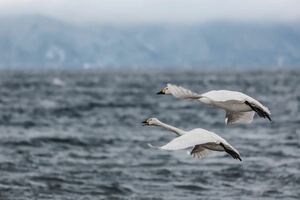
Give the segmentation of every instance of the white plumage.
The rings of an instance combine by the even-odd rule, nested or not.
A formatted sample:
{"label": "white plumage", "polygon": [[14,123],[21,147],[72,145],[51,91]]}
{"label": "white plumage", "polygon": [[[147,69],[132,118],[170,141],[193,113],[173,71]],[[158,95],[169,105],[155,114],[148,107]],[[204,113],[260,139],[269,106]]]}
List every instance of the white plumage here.
{"label": "white plumage", "polygon": [[226,124],[243,123],[251,123],[253,119],[255,112],[261,117],[267,118],[271,121],[270,114],[271,116],[269,109],[253,98],[243,93],[235,91],[223,90],[214,90],[201,94],[196,93],[189,90],[180,86],[169,84],[166,85],[168,86],[164,88],[157,94],[170,94],[177,98],[182,99],[198,100],[203,103],[216,107],[224,109],[226,113],[225,122]]}
{"label": "white plumage", "polygon": [[[190,131],[185,131],[169,125],[162,122],[155,118],[149,118],[142,123],[149,125],[154,125],[158,126],[163,127],[176,133],[179,137],[172,140],[168,143],[160,147],[155,147],[160,149],[167,150],[180,150],[190,148],[192,147],[191,155],[198,156],[196,157],[201,157],[213,151],[224,151],[231,155],[235,159],[241,160],[239,152],[224,139],[216,134],[212,132],[200,128],[194,129]],[[149,145],[153,147],[155,146]]]}
{"label": "white plumage", "polygon": [[254,118],[255,113],[254,111],[242,112],[234,112],[226,111],[225,122],[227,124],[242,123],[246,124],[247,123],[251,123],[253,120],[253,116]]}

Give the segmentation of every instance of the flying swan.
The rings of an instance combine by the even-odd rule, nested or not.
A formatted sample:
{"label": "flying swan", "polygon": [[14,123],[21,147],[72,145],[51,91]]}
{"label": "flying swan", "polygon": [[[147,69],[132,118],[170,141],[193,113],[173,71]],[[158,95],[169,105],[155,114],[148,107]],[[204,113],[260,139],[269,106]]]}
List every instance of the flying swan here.
{"label": "flying swan", "polygon": [[237,123],[248,124],[252,122],[255,112],[260,116],[258,117],[267,118],[271,121],[270,113],[269,109],[253,98],[243,93],[235,91],[223,90],[214,90],[201,94],[195,93],[183,87],[171,84],[167,84],[167,87],[162,88],[157,94],[170,94],[177,98],[182,99],[193,100],[197,100],[205,104],[224,109],[226,113],[225,120],[225,124],[233,124]]}
{"label": "flying swan", "polygon": [[160,147],[156,147],[149,144],[150,147],[166,150],[179,150],[186,149],[191,147],[194,149],[189,153],[193,156],[202,157],[208,154],[213,151],[224,151],[230,155],[235,159],[241,160],[239,152],[224,139],[216,134],[212,132],[200,128],[194,129],[190,131],[185,131],[180,129],[164,123],[160,121],[156,118],[150,118],[142,122],[144,125],[155,126],[159,126],[169,130],[177,134],[179,136],[168,143]]}

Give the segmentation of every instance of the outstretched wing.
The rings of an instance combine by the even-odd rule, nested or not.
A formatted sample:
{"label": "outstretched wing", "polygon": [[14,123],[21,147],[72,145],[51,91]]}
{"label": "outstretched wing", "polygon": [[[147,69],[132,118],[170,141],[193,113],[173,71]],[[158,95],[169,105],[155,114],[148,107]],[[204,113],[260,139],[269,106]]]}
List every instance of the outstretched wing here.
{"label": "outstretched wing", "polygon": [[211,153],[212,151],[201,146],[201,145],[198,145],[194,146],[194,147],[190,153],[193,157],[196,157],[201,158]]}
{"label": "outstretched wing", "polygon": [[[201,146],[202,145],[197,145],[189,152],[188,150],[188,154],[193,156],[194,157],[200,158],[204,157],[209,154],[212,153],[212,150],[207,149]],[[153,144],[148,143],[148,146],[155,149],[161,149],[160,147],[152,145]]]}
{"label": "outstretched wing", "polygon": [[232,156],[234,159],[238,159],[238,160],[242,161],[242,160],[238,151],[230,145],[229,144],[225,144],[221,143],[219,144],[224,148],[225,152]]}
{"label": "outstretched wing", "polygon": [[263,118],[267,118],[271,121],[272,121],[270,116],[271,114],[268,108],[264,106],[258,102],[255,102],[245,101],[246,106],[247,105],[261,117]]}
{"label": "outstretched wing", "polygon": [[255,113],[254,111],[244,112],[232,112],[226,111],[225,123],[228,124],[232,124],[239,123],[248,124],[252,122]]}
{"label": "outstretched wing", "polygon": [[198,145],[210,143],[214,143],[219,144],[219,140],[214,137],[212,133],[203,129],[196,129],[193,131],[191,131],[170,141],[170,142],[158,148],[168,150],[177,150],[184,149]]}
{"label": "outstretched wing", "polygon": [[[236,149],[232,146],[225,140],[219,136],[212,132],[202,129],[195,129],[191,131],[172,140],[168,143],[160,147],[156,147],[151,145],[148,146],[152,147],[165,150],[179,150],[188,148],[193,147],[191,154],[197,156],[201,157],[205,155],[211,151],[225,151],[229,154],[235,159],[237,159],[241,160],[240,155]],[[220,146],[223,149],[219,149]]]}
{"label": "outstretched wing", "polygon": [[175,85],[171,84],[167,84],[167,86],[171,94],[175,97],[181,99],[197,99],[201,98],[201,95],[193,92],[192,91],[180,86]]}
{"label": "outstretched wing", "polygon": [[206,97],[210,99],[215,102],[238,101],[237,102],[249,104],[262,110],[265,112],[270,115],[270,111],[267,107],[263,105],[257,100],[241,92],[236,91],[224,90],[214,90],[201,94],[201,96]]}

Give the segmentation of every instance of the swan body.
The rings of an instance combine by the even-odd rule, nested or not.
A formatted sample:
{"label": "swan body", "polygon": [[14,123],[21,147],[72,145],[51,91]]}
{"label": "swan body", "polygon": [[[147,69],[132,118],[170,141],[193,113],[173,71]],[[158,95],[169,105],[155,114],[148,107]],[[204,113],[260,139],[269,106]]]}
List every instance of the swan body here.
{"label": "swan body", "polygon": [[271,121],[270,114],[271,116],[270,110],[258,101],[251,97],[243,93],[235,91],[225,90],[214,90],[201,94],[196,93],[189,90],[180,86],[175,85],[171,84],[167,84],[167,87],[163,88],[158,94],[168,94],[172,95],[177,98],[181,99],[196,100],[202,103],[223,109],[226,111],[225,121],[226,124],[243,123],[245,124],[250,123],[253,121],[254,114],[257,113],[260,117],[267,118]]}
{"label": "swan body", "polygon": [[167,150],[180,150],[189,148],[193,148],[190,154],[198,157],[202,157],[208,154],[213,151],[224,151],[230,155],[235,159],[241,160],[239,152],[224,139],[216,134],[212,132],[200,128],[194,129],[190,131],[185,131],[180,129],[164,123],[160,121],[156,118],[150,118],[142,122],[146,125],[153,125],[162,127],[172,131],[178,135],[178,137],[172,140],[168,143],[160,147],[154,147],[153,145],[149,145],[149,146],[160,149]]}

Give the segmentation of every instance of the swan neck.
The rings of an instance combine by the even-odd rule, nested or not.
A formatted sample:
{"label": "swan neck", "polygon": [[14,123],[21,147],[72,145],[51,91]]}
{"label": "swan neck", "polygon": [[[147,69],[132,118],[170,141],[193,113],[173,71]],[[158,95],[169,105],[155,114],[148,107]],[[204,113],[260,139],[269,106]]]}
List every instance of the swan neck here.
{"label": "swan neck", "polygon": [[166,124],[162,122],[160,122],[159,121],[158,126],[160,126],[171,131],[175,133],[179,136],[183,135],[187,132],[176,127]]}

